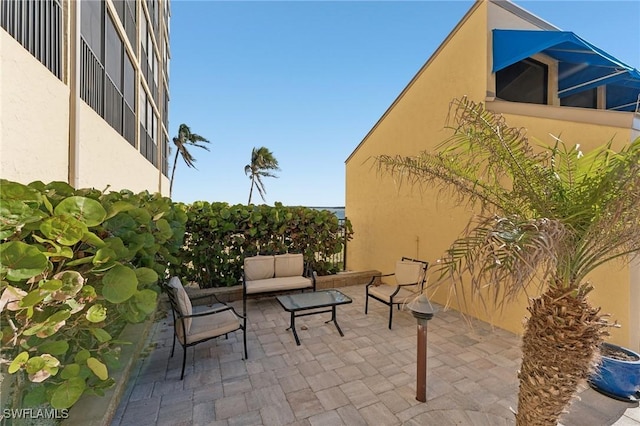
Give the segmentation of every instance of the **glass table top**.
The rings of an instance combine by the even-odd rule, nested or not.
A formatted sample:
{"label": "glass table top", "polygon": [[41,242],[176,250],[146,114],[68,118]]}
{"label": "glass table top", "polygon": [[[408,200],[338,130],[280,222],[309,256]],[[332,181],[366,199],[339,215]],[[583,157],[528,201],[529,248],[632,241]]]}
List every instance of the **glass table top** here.
{"label": "glass table top", "polygon": [[352,299],[337,290],[320,290],[315,292],[308,292],[277,296],[276,298],[285,310],[289,312],[310,309],[319,308],[351,303]]}

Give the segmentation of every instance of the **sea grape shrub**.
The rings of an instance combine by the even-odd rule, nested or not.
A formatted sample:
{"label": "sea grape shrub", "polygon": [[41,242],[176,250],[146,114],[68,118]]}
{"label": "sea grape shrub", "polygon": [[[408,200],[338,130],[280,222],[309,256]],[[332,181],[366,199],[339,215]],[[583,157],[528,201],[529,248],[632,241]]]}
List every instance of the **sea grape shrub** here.
{"label": "sea grape shrub", "polygon": [[100,395],[114,383],[110,373],[117,365],[122,342],[116,339],[126,323],[142,322],[156,309],[158,290],[157,281],[165,276],[168,266],[175,262],[183,241],[186,213],[168,198],[146,192],[135,194],[129,191],[104,193],[94,189],[75,189],[63,182],[22,184],[1,179],[0,184],[0,338],[4,370],[16,376],[17,390],[13,398],[16,406],[29,407],[50,404],[54,409],[70,408],[84,393]]}
{"label": "sea grape shrub", "polygon": [[351,238],[353,233],[351,223],[346,219],[342,225],[334,214],[326,210],[319,210],[303,207],[288,207],[276,202],[274,206],[260,205],[231,205],[227,203],[198,201],[184,207],[188,217],[186,228],[185,242],[180,255],[180,261],[176,266],[172,266],[172,272],[190,282],[197,282],[202,288],[238,285],[241,275],[242,261],[245,256],[260,254],[303,253],[305,260],[320,275],[335,272],[334,267],[327,259],[331,256],[342,251],[345,243]]}

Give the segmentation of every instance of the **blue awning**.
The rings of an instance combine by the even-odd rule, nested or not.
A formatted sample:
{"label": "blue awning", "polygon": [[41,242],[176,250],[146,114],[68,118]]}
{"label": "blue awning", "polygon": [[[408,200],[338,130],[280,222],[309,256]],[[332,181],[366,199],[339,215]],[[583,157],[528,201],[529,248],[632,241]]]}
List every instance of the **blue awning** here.
{"label": "blue awning", "polygon": [[571,32],[561,31],[529,30],[513,30],[493,29],[493,73],[540,52],[557,60],[559,64],[558,74],[558,96],[561,98],[602,85],[606,85],[606,108],[621,111],[634,111],[640,94],[640,71],[627,65]]}

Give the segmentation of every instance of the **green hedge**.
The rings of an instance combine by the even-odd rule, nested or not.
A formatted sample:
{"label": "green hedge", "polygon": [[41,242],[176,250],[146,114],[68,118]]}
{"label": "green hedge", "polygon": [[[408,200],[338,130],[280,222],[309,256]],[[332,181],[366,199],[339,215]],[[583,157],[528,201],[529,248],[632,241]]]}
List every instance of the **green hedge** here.
{"label": "green hedge", "polygon": [[303,253],[306,261],[321,275],[336,272],[334,267],[327,259],[332,255],[341,252],[346,240],[350,239],[352,234],[351,225],[347,219],[343,228],[334,214],[326,210],[318,210],[302,207],[287,207],[278,202],[273,207],[265,205],[232,205],[222,202],[197,202],[185,207],[188,218],[186,229],[185,245],[181,254],[181,266],[171,270],[186,281],[194,282],[203,288],[238,285],[241,275],[242,262],[245,256],[258,254]]}
{"label": "green hedge", "polygon": [[69,408],[85,393],[100,394],[114,383],[109,373],[117,364],[121,345],[126,343],[115,339],[127,322],[142,322],[156,309],[158,290],[157,281],[164,278],[170,264],[179,261],[178,254],[184,239],[185,212],[168,198],[146,193],[135,194],[128,191],[105,193],[91,189],[75,190],[66,183],[54,182],[46,185],[38,181],[27,186],[2,179],[0,186],[0,331],[2,357],[10,363],[2,366],[3,373],[15,374],[18,387],[14,400],[14,407],[32,407],[47,403],[56,408]]}
{"label": "green hedge", "polygon": [[347,220],[343,228],[333,213],[301,207],[229,205],[225,203],[196,202],[190,205],[174,203],[168,198],[146,192],[138,194],[127,191],[105,193],[92,189],[75,189],[63,182],[22,184],[0,179],[0,341],[3,360],[2,372],[14,375],[17,384],[13,405],[19,407],[36,407],[46,403],[55,408],[69,408],[84,394],[101,394],[114,383],[110,373],[117,365],[122,342],[115,340],[126,323],[144,321],[156,308],[159,289],[156,282],[171,273],[205,287],[234,285],[239,283],[243,256],[258,254],[302,253],[315,270],[322,274],[334,272],[327,258],[340,251],[353,232]]}

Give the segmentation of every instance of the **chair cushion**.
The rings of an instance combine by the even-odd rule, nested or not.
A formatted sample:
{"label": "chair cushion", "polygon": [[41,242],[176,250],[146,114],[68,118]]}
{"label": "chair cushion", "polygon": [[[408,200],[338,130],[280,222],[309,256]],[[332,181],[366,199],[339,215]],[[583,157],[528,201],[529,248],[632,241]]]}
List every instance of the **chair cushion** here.
{"label": "chair cushion", "polygon": [[[173,291],[176,297],[178,304],[179,313],[184,316],[191,315],[193,312],[192,304],[179,278],[174,276],[169,281],[168,285]],[[192,324],[192,318],[185,318],[183,319],[187,336],[190,332],[190,328]],[[182,335],[182,327],[176,324],[176,330],[179,337]]]}
{"label": "chair cushion", "polygon": [[423,269],[423,264],[417,262],[407,261],[399,261],[396,263],[395,274],[396,284],[404,284],[421,283],[422,279]]}
{"label": "chair cushion", "polygon": [[241,328],[241,323],[238,317],[230,309],[222,312],[200,317],[194,317],[191,327],[190,332],[187,336],[186,344],[189,344],[211,338],[218,337]]}
{"label": "chair cushion", "polygon": [[293,277],[284,277],[260,280],[248,281],[246,283],[246,290],[247,294],[271,292],[286,290],[302,289],[307,288],[312,288],[313,284],[311,279],[300,276],[295,276]]}
{"label": "chair cushion", "polygon": [[275,262],[275,278],[284,277],[302,276],[303,274],[304,262],[302,254],[285,254],[274,256]]}
{"label": "chair cushion", "polygon": [[250,281],[266,279],[274,277],[274,256],[254,256],[244,258],[244,273],[246,281]]}
{"label": "chair cushion", "polygon": [[[381,284],[383,285],[372,286],[368,288],[368,293],[375,296],[380,299],[385,301],[387,303],[391,303],[391,294],[396,290],[397,286],[393,285]],[[393,303],[397,303],[401,304],[409,302],[421,294],[418,292],[411,291],[417,287],[409,286],[409,291],[406,287],[401,287],[399,291],[393,298]]]}

